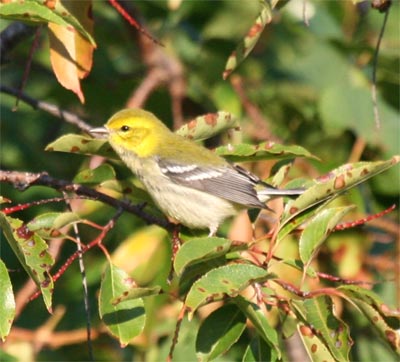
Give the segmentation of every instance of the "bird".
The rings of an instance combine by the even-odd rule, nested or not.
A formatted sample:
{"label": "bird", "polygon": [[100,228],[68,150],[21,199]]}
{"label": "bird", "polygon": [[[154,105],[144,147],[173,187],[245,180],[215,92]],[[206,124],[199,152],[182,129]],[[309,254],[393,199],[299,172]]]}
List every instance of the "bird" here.
{"label": "bird", "polygon": [[131,171],[139,178],[157,206],[167,217],[181,224],[193,229],[209,229],[209,236],[215,236],[219,226],[226,219],[237,214],[241,210],[250,208],[267,209],[266,202],[275,197],[296,196],[304,192],[304,189],[278,189],[263,181],[258,177],[240,166],[229,162],[203,146],[173,132],[160,120],[153,113],[137,108],[132,108],[119,111],[112,116],[103,127],[92,128],[89,132],[94,137],[106,138],[116,153]]}

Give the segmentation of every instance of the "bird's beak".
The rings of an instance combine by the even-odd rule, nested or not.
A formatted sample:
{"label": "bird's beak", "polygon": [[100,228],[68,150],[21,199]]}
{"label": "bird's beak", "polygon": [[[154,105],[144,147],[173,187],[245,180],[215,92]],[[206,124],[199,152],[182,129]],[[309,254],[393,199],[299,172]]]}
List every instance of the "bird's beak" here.
{"label": "bird's beak", "polygon": [[98,128],[93,128],[89,130],[89,132],[93,137],[98,138],[107,138],[108,134],[109,134],[109,130],[105,127],[96,127]]}

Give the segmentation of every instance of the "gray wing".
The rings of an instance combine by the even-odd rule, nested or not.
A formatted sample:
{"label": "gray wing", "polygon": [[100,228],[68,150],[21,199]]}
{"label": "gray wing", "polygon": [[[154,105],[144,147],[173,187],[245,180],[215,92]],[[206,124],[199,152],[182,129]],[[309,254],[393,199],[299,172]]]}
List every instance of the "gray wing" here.
{"label": "gray wing", "polygon": [[184,164],[173,163],[169,160],[159,159],[158,162],[162,173],[175,183],[214,195],[233,202],[239,204],[249,207],[266,208],[266,205],[259,200],[255,186],[261,181],[254,175],[240,167],[228,164],[222,168]]}

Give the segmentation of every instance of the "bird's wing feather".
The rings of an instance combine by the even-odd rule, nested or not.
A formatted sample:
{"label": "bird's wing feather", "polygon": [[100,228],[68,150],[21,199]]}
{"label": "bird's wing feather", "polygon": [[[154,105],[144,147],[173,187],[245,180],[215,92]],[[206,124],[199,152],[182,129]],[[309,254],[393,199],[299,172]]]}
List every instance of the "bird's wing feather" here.
{"label": "bird's wing feather", "polygon": [[190,164],[182,164],[159,158],[158,163],[163,174],[175,183],[205,192],[248,207],[266,208],[265,204],[259,200],[255,187],[260,181],[256,176],[251,174],[239,166],[235,166],[228,164],[223,167],[218,167]]}

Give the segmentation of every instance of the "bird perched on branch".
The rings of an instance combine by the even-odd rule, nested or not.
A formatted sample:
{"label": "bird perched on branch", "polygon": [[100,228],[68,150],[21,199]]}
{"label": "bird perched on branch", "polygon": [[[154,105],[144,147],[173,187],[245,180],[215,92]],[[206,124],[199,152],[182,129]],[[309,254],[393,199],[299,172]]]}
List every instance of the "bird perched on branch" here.
{"label": "bird perched on branch", "polygon": [[294,196],[302,193],[303,189],[277,189],[262,181],[256,176],[239,166],[231,164],[206,148],[172,132],[152,113],[139,109],[126,109],[118,112],[109,119],[105,126],[90,130],[90,134],[107,138],[111,146],[128,167],[139,177],[156,204],[165,215],[190,228],[202,229],[208,228],[211,236],[215,234],[220,224],[227,218],[236,214],[241,210],[251,208],[267,208],[265,203],[272,198],[284,196]]}

